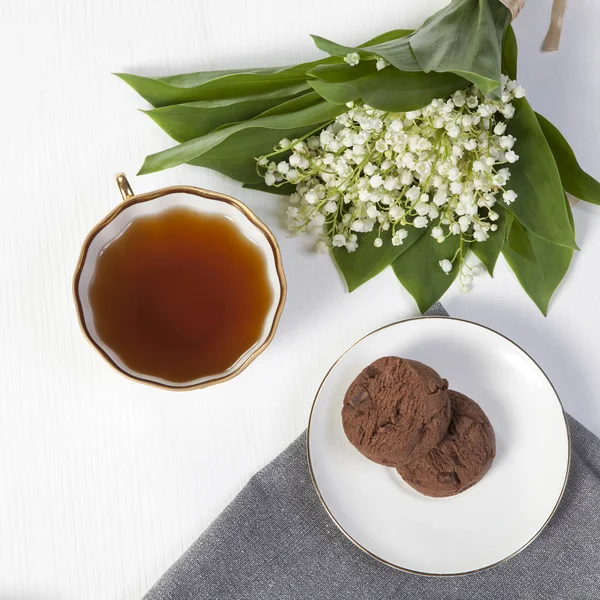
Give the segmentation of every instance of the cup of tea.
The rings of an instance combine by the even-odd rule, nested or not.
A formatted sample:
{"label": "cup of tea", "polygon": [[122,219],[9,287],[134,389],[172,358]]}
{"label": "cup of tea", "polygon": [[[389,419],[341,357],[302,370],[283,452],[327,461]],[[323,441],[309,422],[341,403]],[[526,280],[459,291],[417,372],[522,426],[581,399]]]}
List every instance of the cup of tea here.
{"label": "cup of tea", "polygon": [[285,303],[286,283],[279,248],[273,234],[247,206],[230,196],[189,186],[174,186],[135,196],[123,173],[116,177],[123,201],[90,231],[84,242],[74,276],[74,294],[78,317],[85,337],[114,368],[131,379],[170,390],[191,390],[229,380],[248,366],[267,346],[273,338]]}

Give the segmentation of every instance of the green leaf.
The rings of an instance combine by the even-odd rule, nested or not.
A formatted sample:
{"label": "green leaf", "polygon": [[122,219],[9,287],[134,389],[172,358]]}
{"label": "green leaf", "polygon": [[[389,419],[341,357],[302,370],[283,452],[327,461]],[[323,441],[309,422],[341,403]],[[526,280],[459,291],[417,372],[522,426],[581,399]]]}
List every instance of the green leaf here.
{"label": "green leaf", "polygon": [[317,47],[331,56],[344,57],[348,54],[356,52],[363,58],[370,58],[374,55],[383,58],[396,68],[405,71],[423,71],[415,58],[409,42],[411,32],[406,30],[395,30],[362,45],[353,47],[339,44],[316,35],[311,35]]}
{"label": "green leaf", "polygon": [[392,112],[404,112],[421,108],[429,103],[435,98],[445,98],[458,89],[468,85],[464,79],[449,73],[404,72],[389,66],[377,72],[373,61],[367,61],[363,69],[364,75],[355,78],[351,77],[355,74],[350,66],[338,65],[330,67],[317,67],[308,73],[320,79],[308,81],[309,85],[329,102],[341,104],[360,98],[366,103],[380,110]]}
{"label": "green leaf", "polygon": [[471,249],[474,253],[484,265],[488,272],[493,276],[494,270],[496,263],[505,241],[507,220],[506,216],[506,212],[501,206],[496,206],[495,209],[499,216],[498,220],[495,222],[498,226],[497,232],[491,232],[489,238],[484,242],[475,242],[471,245]]}
{"label": "green leaf", "polygon": [[[235,156],[231,153],[237,151],[235,137],[228,138],[221,144],[206,154],[201,156],[196,159],[189,161],[190,165],[201,167],[216,171],[241,183],[260,184],[264,179],[258,173],[256,169],[256,162],[252,156]],[[277,135],[275,131],[268,131],[264,137],[265,153],[276,144],[282,136]],[[140,171],[140,174],[145,174]]]}
{"label": "green leaf", "polygon": [[265,117],[278,115],[291,114],[303,109],[323,104],[322,99],[312,91],[307,93],[285,100],[266,110],[256,117],[256,119]]}
{"label": "green leaf", "polygon": [[453,0],[450,4],[433,15],[409,38],[414,55],[423,71],[453,72],[472,82],[486,95],[499,87],[501,80],[501,56],[504,34],[511,20],[511,14],[507,7],[497,0]]}
{"label": "green leaf", "polygon": [[542,313],[546,316],[551,298],[568,270],[573,256],[573,249],[550,243],[526,231],[536,256],[538,267],[533,266],[530,262],[518,254],[508,246],[504,246],[503,253],[508,263],[526,292],[536,304]]}
{"label": "green leaf", "polygon": [[[383,42],[367,44],[359,47],[345,46],[318,36],[312,37],[319,48],[332,56],[342,57],[356,51],[364,58],[374,55],[383,58],[400,71],[453,73],[473,83],[486,95],[500,86],[501,66],[501,49],[505,31],[510,22],[510,11],[497,0],[453,0],[449,5],[432,16],[412,34]],[[493,95],[498,96],[497,90]]]}
{"label": "green leaf", "polygon": [[281,196],[289,196],[296,191],[295,185],[288,183],[282,185],[276,186],[267,186],[263,178],[263,180],[256,183],[243,183],[242,187],[249,189],[256,190]]}
{"label": "green leaf", "polygon": [[[276,93],[288,87],[304,83],[306,79],[306,72],[320,64],[333,64],[341,62],[341,58],[331,57],[292,66],[196,72],[166,77],[155,78],[123,73],[114,74],[127,83],[153,106],[161,107],[191,102],[213,100],[230,100],[234,98],[245,98]],[[394,30],[375,37],[365,44],[376,44],[407,35],[412,32],[405,30]],[[242,118],[234,118],[233,121],[238,121]]]}
{"label": "green leaf", "polygon": [[377,45],[395,40],[411,35],[415,30],[401,29],[397,29],[386,32],[375,37],[360,45],[359,48],[362,49],[365,47],[370,46]]}
{"label": "green leaf", "polygon": [[514,190],[518,195],[516,201],[509,206],[502,202],[530,232],[552,243],[577,249],[573,233],[569,225],[562,184],[556,163],[533,110],[525,98],[514,100],[516,110],[513,118],[509,123],[507,131],[516,138],[515,148],[520,158],[516,163],[510,165],[511,178],[507,186]]}
{"label": "green leaf", "polygon": [[[146,174],[188,163],[211,168],[247,183],[260,182],[260,177],[255,172],[254,157],[270,152],[283,136],[298,137],[325,126],[346,108],[321,100],[315,92],[286,102],[289,112],[284,112],[281,105],[254,119],[225,127],[161,152],[147,156],[139,174]],[[306,98],[313,93],[315,98]]]}
{"label": "green leaf", "polygon": [[358,100],[360,96],[359,92],[353,87],[345,83],[333,83],[317,80],[309,81],[309,86],[324,99],[331,103],[339,105],[344,105],[349,102]]}
{"label": "green leaf", "polygon": [[184,74],[160,78],[155,78],[123,73],[114,74],[127,83],[146,100],[155,107],[199,101],[250,97],[258,94],[263,95],[296,85],[304,83],[306,79],[306,72],[318,65],[324,63],[339,62],[338,59],[324,59],[292,66],[239,70],[210,71]]}
{"label": "green leaf", "polygon": [[526,229],[514,218],[507,233],[507,246],[514,252],[527,261],[536,268],[538,268],[537,258],[530,240],[530,236]]}
{"label": "green leaf", "polygon": [[564,137],[556,127],[542,115],[536,113],[537,119],[554,157],[560,176],[565,191],[579,199],[595,204],[600,204],[600,183],[584,171],[580,166],[572,149]]}
{"label": "green leaf", "polygon": [[355,252],[350,253],[344,248],[332,248],[332,256],[346,283],[350,293],[378,274],[388,266],[422,236],[425,231],[411,227],[407,229],[408,235],[400,246],[395,246],[391,243],[392,231],[382,231],[381,236],[383,243],[382,247],[376,248],[373,243],[379,234],[377,230],[364,234],[360,234],[358,241],[359,245]]}
{"label": "green leaf", "polygon": [[509,25],[506,31],[502,49],[502,70],[510,79],[515,80],[517,79],[518,47],[516,37],[513,28]]}
{"label": "green leaf", "polygon": [[308,77],[314,77],[327,82],[339,83],[359,79],[368,75],[372,75],[378,73],[375,60],[365,60],[354,66],[344,63],[332,65],[318,65],[306,73]]}
{"label": "green leaf", "polygon": [[[270,153],[284,135],[289,135],[293,138],[302,136],[315,129],[314,125],[299,128],[289,129],[284,132],[280,129],[244,129],[229,136],[221,142],[194,160],[188,161],[191,165],[209,168],[241,182],[260,185],[265,183],[263,177],[258,174],[255,157]],[[264,112],[251,122],[265,121],[267,117],[290,115],[292,119],[300,112],[318,105],[324,106],[323,101],[316,93],[312,92],[280,104]],[[231,130],[236,124],[232,124],[223,128],[219,128],[215,133],[224,129]],[[280,193],[274,191],[270,188],[271,193]],[[282,153],[281,158],[287,156]]]}
{"label": "green leaf", "polygon": [[[441,244],[434,240],[428,231],[416,241],[411,247],[392,263],[393,270],[402,284],[415,300],[421,312],[425,312],[429,308],[442,296],[454,280],[460,269],[459,258],[454,262],[452,271],[446,275],[440,267],[439,261],[443,259],[452,259],[460,245],[459,236],[450,236]],[[463,257],[466,253],[466,246],[463,246]]]}
{"label": "green leaf", "polygon": [[259,94],[255,96],[217,100],[200,101],[166,106],[149,110],[143,112],[153,119],[165,132],[178,142],[184,142],[207,134],[224,125],[249,119],[275,106],[309,90],[309,86],[304,83],[265,94]]}

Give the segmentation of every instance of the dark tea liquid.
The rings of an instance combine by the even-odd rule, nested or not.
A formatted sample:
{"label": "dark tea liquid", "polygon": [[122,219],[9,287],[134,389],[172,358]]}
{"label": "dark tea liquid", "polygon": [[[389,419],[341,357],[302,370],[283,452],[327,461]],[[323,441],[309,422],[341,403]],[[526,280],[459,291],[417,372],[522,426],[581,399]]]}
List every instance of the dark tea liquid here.
{"label": "dark tea liquid", "polygon": [[233,365],[241,355],[259,340],[273,298],[263,254],[256,244],[243,235],[230,219],[222,216],[203,214],[184,208],[173,208],[157,215],[134,219],[121,235],[104,248],[98,259],[90,291],[90,302],[99,338],[115,352],[130,371],[176,383],[190,382],[205,376],[221,373]]}

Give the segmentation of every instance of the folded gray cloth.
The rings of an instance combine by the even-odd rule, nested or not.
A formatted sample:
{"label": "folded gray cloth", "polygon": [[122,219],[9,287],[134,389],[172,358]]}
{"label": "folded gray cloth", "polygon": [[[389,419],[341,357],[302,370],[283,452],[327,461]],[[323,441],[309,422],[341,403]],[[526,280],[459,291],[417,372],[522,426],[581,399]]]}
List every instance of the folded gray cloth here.
{"label": "folded gray cloth", "polygon": [[[519,555],[494,568],[464,577],[432,578],[408,574],[383,565],[366,555],[345,538],[329,518],[317,497],[310,478],[306,455],[306,440],[304,434],[253,478],[217,519],[146,595],[144,600],[299,600],[478,599],[549,599],[581,600],[600,598],[600,440],[569,416],[572,444],[572,463],[567,487],[558,511],[539,537]],[[428,314],[447,315],[441,305],[436,305]]]}

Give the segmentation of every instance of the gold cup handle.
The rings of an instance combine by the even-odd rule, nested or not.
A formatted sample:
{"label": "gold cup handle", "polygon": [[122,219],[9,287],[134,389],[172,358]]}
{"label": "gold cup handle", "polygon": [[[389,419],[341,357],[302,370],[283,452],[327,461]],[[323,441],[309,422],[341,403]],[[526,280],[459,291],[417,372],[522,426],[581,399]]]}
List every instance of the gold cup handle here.
{"label": "gold cup handle", "polygon": [[116,181],[120,191],[123,201],[127,200],[134,196],[134,192],[133,192],[129,183],[124,173],[118,173],[116,176]]}

